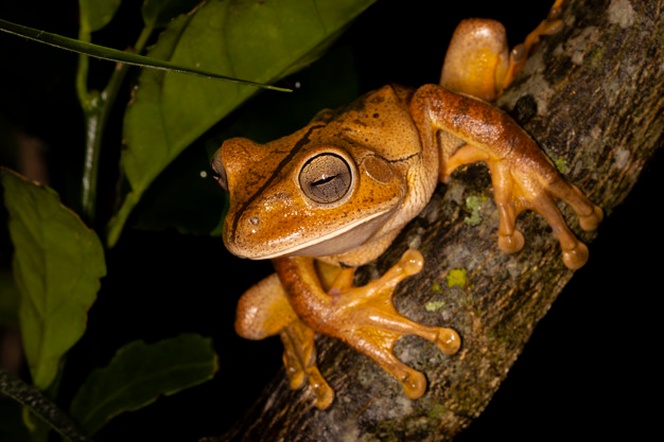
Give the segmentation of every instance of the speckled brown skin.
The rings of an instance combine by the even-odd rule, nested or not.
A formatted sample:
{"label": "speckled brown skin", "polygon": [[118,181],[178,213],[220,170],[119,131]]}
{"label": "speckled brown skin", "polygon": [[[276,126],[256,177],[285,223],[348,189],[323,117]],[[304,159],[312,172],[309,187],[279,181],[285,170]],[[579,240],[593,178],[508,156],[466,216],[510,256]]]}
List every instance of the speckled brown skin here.
{"label": "speckled brown skin", "polygon": [[[291,135],[261,146],[242,138],[228,140],[215,157],[214,165],[230,193],[231,203],[223,235],[228,249],[237,255],[257,259],[273,259],[278,278],[272,276],[253,287],[241,298],[235,327],[240,335],[255,339],[279,333],[285,345],[284,360],[293,389],[300,387],[307,379],[316,393],[318,408],[329,407],[335,395],[316,368],[314,334],[320,333],[340,339],[370,357],[401,382],[408,397],[419,398],[427,388],[424,376],[397,360],[392,351],[394,344],[402,335],[414,334],[434,342],[446,355],[457,352],[461,340],[454,330],[417,324],[400,315],[391,303],[392,292],[398,282],[422,269],[422,256],[411,250],[381,278],[362,287],[352,287],[353,268],[371,261],[383,253],[403,227],[422,210],[430,198],[438,181],[447,181],[454,170],[469,163],[484,162],[490,168],[499,215],[498,244],[507,253],[519,251],[524,245],[523,235],[515,229],[515,217],[526,208],[537,211],[549,222],[562,247],[564,264],[575,270],[587,262],[588,249],[572,234],[555,204],[560,199],[576,210],[582,229],[593,230],[601,220],[603,212],[563,178],[534,142],[507,114],[483,101],[468,95],[479,82],[471,81],[468,90],[456,85],[458,94],[438,85],[426,85],[414,91],[396,86],[387,86],[363,96],[343,109],[321,112],[308,126]],[[332,156],[348,166],[347,188],[328,203],[312,199],[302,187],[301,171],[316,157]],[[347,269],[336,268],[323,284],[315,259]],[[467,44],[459,54],[448,54],[446,61],[465,55]],[[495,72],[488,72],[486,84],[496,79]],[[504,72],[514,72],[509,65]]]}
{"label": "speckled brown skin", "polygon": [[[306,127],[291,135],[260,146],[241,138],[226,141],[217,158],[227,172],[231,203],[224,230],[224,239],[227,247],[233,254],[254,259],[265,259],[277,256],[311,256],[339,264],[357,266],[373,260],[385,250],[404,225],[421,211],[434,189],[438,172],[435,158],[424,164],[430,155],[423,154],[418,131],[409,113],[408,103],[413,92],[406,88],[386,86],[335,112],[323,112]],[[332,204],[321,204],[304,197],[297,178],[304,164],[314,156],[332,152],[343,157],[353,169],[352,187],[343,199]],[[251,177],[246,177],[242,171],[251,171]]]}
{"label": "speckled brown skin", "polygon": [[[454,170],[461,166],[477,162],[485,162],[491,171],[494,193],[499,212],[499,247],[508,254],[521,250],[524,244],[523,235],[515,229],[515,220],[519,213],[527,209],[535,210],[546,219],[560,243],[565,264],[571,269],[578,269],[584,265],[588,257],[588,248],[574,236],[556,206],[556,201],[561,200],[570,205],[578,215],[583,230],[594,230],[602,219],[601,209],[593,204],[573,185],[560,176],[552,162],[545,156],[532,139],[515,121],[498,109],[482,101],[468,96],[456,94],[436,85],[426,85],[416,91],[411,104],[411,113],[416,122],[424,144],[440,145],[440,179],[445,182]],[[438,134],[441,130],[447,134],[444,143],[439,143]],[[460,143],[453,138],[461,139]]]}

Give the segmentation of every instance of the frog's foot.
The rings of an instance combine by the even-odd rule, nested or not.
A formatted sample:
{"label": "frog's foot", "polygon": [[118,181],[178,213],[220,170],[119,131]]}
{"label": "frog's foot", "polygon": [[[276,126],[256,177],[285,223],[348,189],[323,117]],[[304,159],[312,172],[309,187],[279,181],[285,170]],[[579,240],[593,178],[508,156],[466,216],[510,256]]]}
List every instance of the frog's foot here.
{"label": "frog's foot", "polygon": [[360,287],[346,287],[348,278],[340,287],[338,283],[331,290],[331,308],[321,323],[318,331],[342,340],[360,352],[370,357],[389,373],[402,383],[406,395],[413,400],[422,396],[426,388],[426,380],[423,374],[415,370],[398,360],[393,352],[394,345],[399,338],[405,335],[416,335],[435,343],[442,352],[448,355],[456,353],[461,345],[459,335],[452,329],[419,324],[410,320],[399,314],[392,303],[393,290],[400,281],[420,271],[423,265],[423,257],[418,251],[410,250],[405,253],[397,264],[391,268],[380,278]]}
{"label": "frog's foot", "polygon": [[498,242],[500,249],[507,253],[519,252],[524,244],[523,234],[515,228],[516,217],[523,211],[528,209],[536,211],[548,222],[561,246],[565,265],[574,270],[583,266],[588,258],[588,249],[570,230],[556,204],[557,200],[565,201],[576,213],[581,228],[586,231],[595,230],[603,217],[602,210],[591,202],[581,191],[558,174],[555,167],[541,151],[534,149],[529,152],[510,155],[502,158],[487,151],[471,145],[465,145],[452,155],[447,163],[448,170],[453,170],[462,165],[484,160],[490,168],[493,183],[495,199],[499,214]]}
{"label": "frog's foot", "polygon": [[[392,293],[397,284],[407,277],[419,272],[423,265],[422,254],[410,249],[402,256],[401,260],[380,278],[361,287],[352,287],[354,269],[346,268],[336,273],[336,277],[323,284],[312,258],[300,257],[286,257],[274,259],[273,263],[280,279],[270,279],[273,285],[269,299],[247,292],[241,300],[238,315],[242,309],[248,320],[239,322],[243,325],[239,331],[247,332],[246,328],[254,329],[256,325],[270,323],[270,333],[279,332],[286,347],[284,358],[292,388],[299,388],[307,378],[316,393],[318,408],[326,408],[333,399],[333,392],[323,379],[315,364],[314,333],[321,333],[341,340],[372,359],[402,383],[407,396],[414,399],[420,397],[426,389],[426,380],[423,374],[409,367],[397,359],[393,352],[394,345],[401,336],[414,335],[422,337],[436,344],[441,351],[449,355],[456,353],[461,345],[459,335],[452,329],[418,324],[400,315],[392,304]],[[250,336],[264,337],[265,333],[258,334],[249,332]],[[255,305],[271,307],[266,311],[261,307],[256,310]],[[270,312],[280,312],[275,319]],[[283,304],[293,308],[286,309]]]}
{"label": "frog's foot", "polygon": [[315,332],[300,321],[296,320],[280,332],[281,337],[284,347],[283,361],[289,381],[291,389],[295,390],[301,388],[307,380],[316,397],[316,406],[322,410],[328,408],[334,400],[334,391],[327,383],[316,365],[316,353],[314,340]]}
{"label": "frog's foot", "polygon": [[566,0],[556,0],[549,11],[547,18],[540,23],[536,28],[527,35],[523,43],[517,46],[522,46],[527,55],[533,46],[538,42],[542,36],[551,35],[555,34],[560,31],[563,25],[563,22],[561,18],[563,5]]}
{"label": "frog's foot", "polygon": [[538,43],[541,37],[558,33],[563,28],[563,22],[560,18],[562,11],[562,6],[565,0],[556,0],[550,10],[547,18],[540,23],[536,28],[527,35],[523,43],[516,45],[511,51],[509,57],[509,66],[505,75],[501,81],[500,90],[506,89],[512,82],[517,75],[523,68],[525,64],[533,46]]}
{"label": "frog's foot", "polygon": [[284,345],[283,360],[291,389],[300,389],[307,380],[316,397],[316,404],[319,409],[325,409],[333,402],[334,392],[324,379],[316,365],[316,355],[314,341],[314,331],[301,322],[291,307],[277,274],[272,274],[253,286],[243,295],[238,303],[235,325],[235,329],[239,335],[247,339],[259,340],[279,333]]}

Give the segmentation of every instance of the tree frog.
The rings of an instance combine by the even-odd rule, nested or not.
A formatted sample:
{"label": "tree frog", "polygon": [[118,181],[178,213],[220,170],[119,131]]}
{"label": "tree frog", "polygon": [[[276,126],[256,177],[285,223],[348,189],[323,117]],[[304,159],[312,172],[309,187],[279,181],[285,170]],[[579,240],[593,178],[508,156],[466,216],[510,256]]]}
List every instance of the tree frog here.
{"label": "tree frog", "polygon": [[424,394],[427,385],[424,375],[396,359],[392,347],[402,335],[417,335],[435,343],[444,354],[454,355],[462,342],[455,329],[419,324],[401,315],[392,304],[392,293],[398,282],[422,269],[423,257],[415,250],[408,250],[399,262],[378,279],[358,288],[353,286],[353,270],[379,257],[390,245],[402,228],[425,207],[439,181],[448,181],[456,168],[479,161],[488,164],[499,214],[498,247],[509,254],[524,247],[524,237],[515,227],[515,219],[522,210],[533,209],[546,219],[560,243],[564,264],[572,270],[583,266],[588,257],[588,248],[573,235],[555,204],[560,199],[575,209],[582,230],[594,230],[602,219],[602,212],[576,187],[565,180],[533,140],[513,119],[491,104],[522,67],[530,46],[542,35],[555,31],[561,22],[556,19],[561,1],[557,1],[549,16],[526,40],[509,53],[503,26],[496,21],[473,19],[462,22],[457,28],[445,58],[440,85],[425,85],[416,90],[390,85],[367,94],[341,109],[321,111],[308,125],[294,133],[263,145],[241,138],[227,139],[215,155],[212,163],[219,182],[230,194],[230,206],[223,230],[224,245],[237,256],[253,259],[271,259],[277,272],[251,287],[239,300],[235,328],[241,336],[256,340],[279,333],[283,342],[286,371],[293,390],[308,383],[315,394],[315,404],[323,410],[333,402],[334,392],[317,369],[314,339],[316,332],[337,338],[374,360],[402,384],[406,396],[414,400]]}

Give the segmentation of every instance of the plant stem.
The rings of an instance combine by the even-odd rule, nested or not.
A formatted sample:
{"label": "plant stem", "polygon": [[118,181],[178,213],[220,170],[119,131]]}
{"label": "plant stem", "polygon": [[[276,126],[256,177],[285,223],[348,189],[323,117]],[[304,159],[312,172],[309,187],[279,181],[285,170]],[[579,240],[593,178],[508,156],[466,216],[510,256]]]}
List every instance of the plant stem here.
{"label": "plant stem", "polygon": [[[77,76],[77,93],[84,113],[85,135],[85,151],[82,180],[81,206],[83,218],[91,225],[95,223],[98,176],[102,140],[106,124],[111,110],[124,79],[129,66],[118,62],[108,83],[101,93],[87,91],[87,80],[89,57],[85,55],[80,55]],[[153,30],[153,26],[145,26],[138,37],[134,50],[140,54]],[[84,41],[90,41],[90,34],[82,31],[78,37]]]}
{"label": "plant stem", "polygon": [[5,370],[0,369],[0,392],[10,397],[24,406],[24,413],[32,412],[38,419],[31,422],[36,426],[31,429],[32,440],[47,440],[48,430],[52,429],[58,432],[66,441],[86,442],[90,439],[80,431],[68,415],[56,406],[54,402],[35,386],[28,384]]}

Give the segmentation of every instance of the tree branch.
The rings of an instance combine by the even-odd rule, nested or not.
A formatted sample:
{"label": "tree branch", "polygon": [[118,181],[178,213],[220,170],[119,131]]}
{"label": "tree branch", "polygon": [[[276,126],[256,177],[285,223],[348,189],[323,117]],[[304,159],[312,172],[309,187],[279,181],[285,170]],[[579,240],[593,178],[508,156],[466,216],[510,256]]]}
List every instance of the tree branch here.
{"label": "tree branch", "polygon": [[[339,440],[349,434],[368,440],[395,437],[399,440],[450,440],[487,406],[538,323],[573,274],[563,266],[559,248],[544,220],[530,213],[521,217],[519,223],[527,242],[523,250],[512,257],[499,252],[496,242],[497,215],[485,167],[474,166],[457,173],[449,186],[441,186],[427,208],[400,236],[391,249],[378,262],[360,272],[365,280],[385,271],[409,245],[417,247],[426,257],[425,271],[404,281],[394,295],[399,311],[419,322],[454,327],[464,340],[460,353],[450,357],[443,356],[432,344],[415,338],[401,340],[396,351],[401,360],[426,374],[430,385],[424,397],[413,402],[404,397],[399,384],[369,359],[326,337],[319,337],[319,366],[338,396],[330,409],[322,413],[314,408],[310,390],[291,391],[283,372],[271,383],[245,419],[218,440]],[[565,26],[561,33],[543,40],[530,60],[522,76],[498,104],[511,112],[571,180],[610,215],[633,188],[643,167],[663,142],[664,68],[664,25],[662,1],[632,2],[625,0],[571,0],[564,8]],[[447,277],[453,269],[464,269],[467,284],[449,287]],[[575,231],[580,232],[570,210],[562,209]],[[476,197],[477,207],[467,205],[467,197]],[[580,237],[589,243],[595,235],[580,233]]]}

